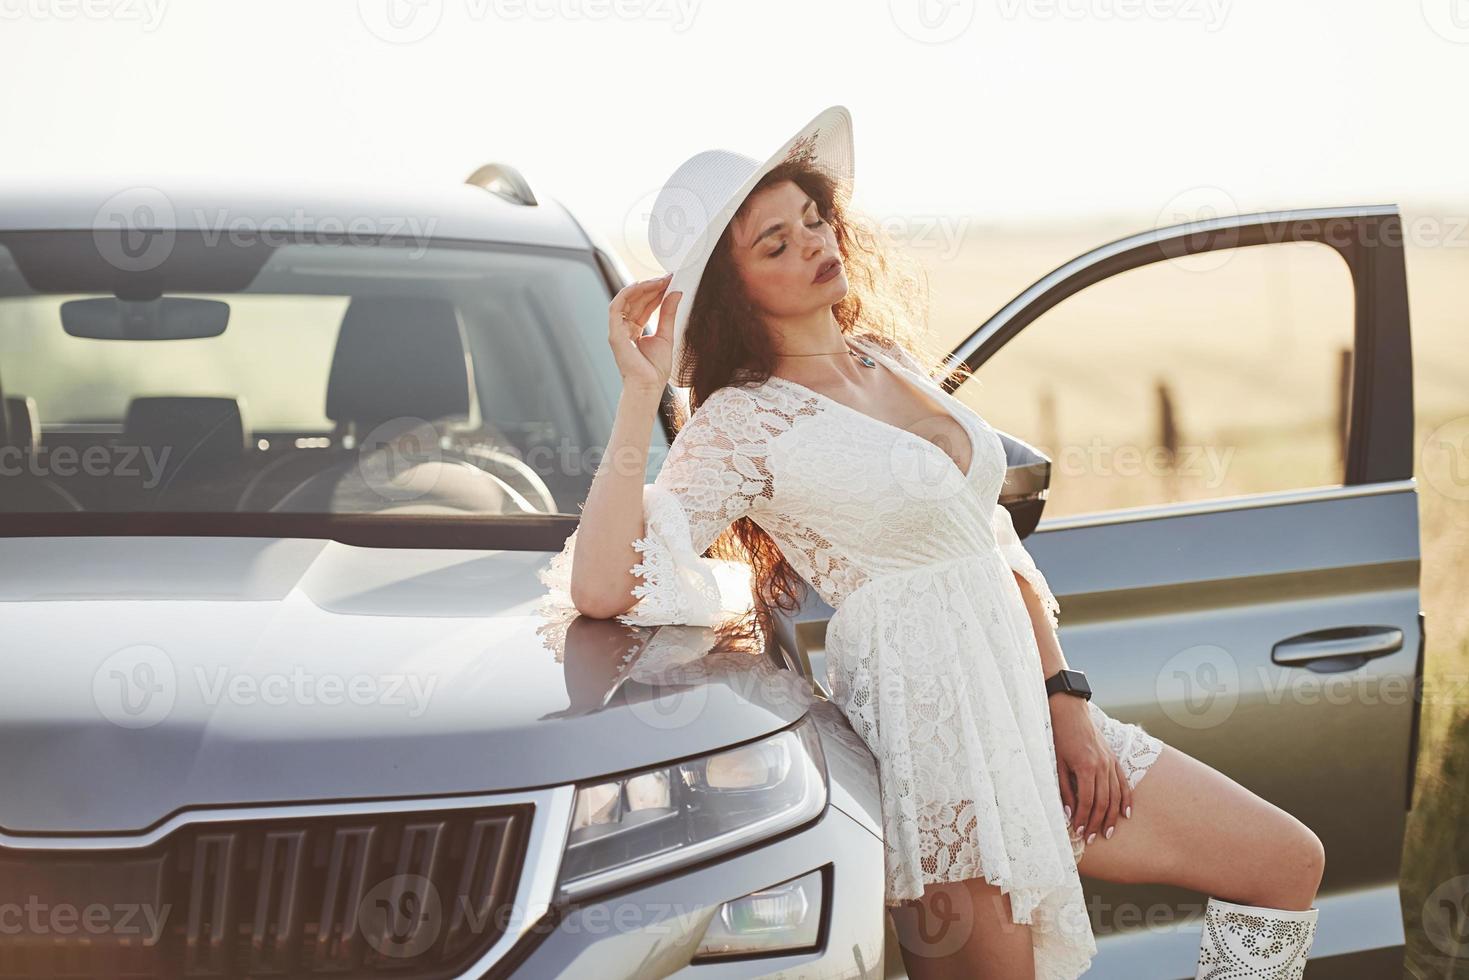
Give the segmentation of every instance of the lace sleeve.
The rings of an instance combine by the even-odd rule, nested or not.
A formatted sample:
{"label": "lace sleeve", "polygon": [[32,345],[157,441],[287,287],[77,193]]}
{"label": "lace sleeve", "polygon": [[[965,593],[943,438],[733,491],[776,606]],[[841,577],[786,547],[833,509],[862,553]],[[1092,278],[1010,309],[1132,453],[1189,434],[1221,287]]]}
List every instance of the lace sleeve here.
{"label": "lace sleeve", "polygon": [[1053,631],[1059,627],[1059,604],[1046,580],[1016,532],[1008,509],[997,502],[994,508],[992,527],[999,549],[1013,570],[1021,574],[1039,596]]}
{"label": "lace sleeve", "polygon": [[[672,624],[711,626],[751,608],[749,566],[735,561],[701,557],[723,530],[773,495],[765,451],[766,434],[756,417],[754,396],[733,386],[720,389],[703,402],[679,431],[654,482],[643,486],[644,535],[632,542],[642,559],[630,569],[643,580],[631,590],[638,602],[617,618],[626,624],[646,626]],[[541,605],[544,613],[576,614],[569,595],[571,568],[579,527],[538,577],[549,590]]]}

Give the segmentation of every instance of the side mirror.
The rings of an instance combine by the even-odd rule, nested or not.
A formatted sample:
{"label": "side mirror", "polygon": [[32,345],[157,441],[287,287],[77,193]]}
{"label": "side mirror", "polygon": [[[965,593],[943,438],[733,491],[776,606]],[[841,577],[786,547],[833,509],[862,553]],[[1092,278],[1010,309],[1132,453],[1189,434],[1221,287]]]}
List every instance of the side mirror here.
{"label": "side mirror", "polygon": [[1006,453],[1006,473],[998,501],[1008,507],[1017,535],[1023,539],[1031,533],[1039,523],[1048,492],[1052,461],[1032,445],[997,429]]}

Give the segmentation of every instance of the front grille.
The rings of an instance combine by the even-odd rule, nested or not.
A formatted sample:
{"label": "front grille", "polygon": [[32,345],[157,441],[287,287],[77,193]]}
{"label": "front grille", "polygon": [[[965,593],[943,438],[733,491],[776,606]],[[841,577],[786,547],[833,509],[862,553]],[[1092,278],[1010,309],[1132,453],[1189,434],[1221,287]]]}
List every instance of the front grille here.
{"label": "front grille", "polygon": [[406,977],[429,979],[456,975],[485,953],[507,928],[524,861],[533,808],[531,804],[465,809],[186,824],[144,849],[35,850],[0,847],[0,979],[15,980],[99,980],[105,978]]}

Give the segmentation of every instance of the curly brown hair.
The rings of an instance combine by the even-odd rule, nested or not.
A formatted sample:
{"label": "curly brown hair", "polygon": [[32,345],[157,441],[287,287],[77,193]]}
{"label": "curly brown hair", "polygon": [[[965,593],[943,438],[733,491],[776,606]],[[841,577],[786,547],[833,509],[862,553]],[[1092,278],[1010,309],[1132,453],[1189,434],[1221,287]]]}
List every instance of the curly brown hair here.
{"label": "curly brown hair", "polygon": [[[922,363],[937,366],[944,358],[934,352],[927,330],[928,283],[919,265],[884,242],[850,205],[844,186],[825,171],[801,157],[777,165],[756,184],[714,248],[699,285],[686,327],[683,358],[672,375],[689,380],[691,412],[722,386],[765,381],[771,376],[777,355],[770,329],[751,329],[764,323],[761,313],[746,295],[732,256],[732,229],[756,193],[787,180],[793,181],[815,201],[822,217],[832,225],[848,280],[848,293],[832,308],[843,334],[867,338],[889,350],[901,345]],[[740,517],[716,539],[706,554],[711,557],[734,560],[750,565],[754,602],[750,615],[721,625],[721,634],[772,637],[776,608],[792,614],[799,608],[802,578],[784,557],[775,541],[749,517]]]}

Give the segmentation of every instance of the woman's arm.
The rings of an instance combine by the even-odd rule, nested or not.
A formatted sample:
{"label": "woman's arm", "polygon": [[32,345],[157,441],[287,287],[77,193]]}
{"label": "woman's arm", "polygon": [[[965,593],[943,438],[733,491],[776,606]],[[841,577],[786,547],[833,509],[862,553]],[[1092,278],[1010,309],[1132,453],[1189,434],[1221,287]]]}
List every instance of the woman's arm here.
{"label": "woman's arm", "polygon": [[605,619],[624,613],[636,603],[633,590],[642,580],[630,570],[642,560],[633,542],[645,535],[643,489],[652,430],[663,390],[625,384],[619,399],[617,411],[606,452],[591,485],[578,528],[580,543],[575,550],[570,587],[571,600],[582,614]]}
{"label": "woman's arm", "polygon": [[1044,677],[1050,677],[1059,670],[1068,667],[1055,630],[1043,599],[1026,575],[1012,568],[1012,572],[1019,586],[1027,608],[1035,635]]}
{"label": "woman's arm", "polygon": [[[1088,701],[1062,692],[1046,697],[1057,760],[1060,793],[1070,822],[1089,843],[1099,831],[1111,837],[1119,815],[1131,816],[1132,791],[1120,764],[1094,723]],[[1007,510],[997,503],[994,518],[995,535],[1016,579],[1029,614],[1039,653],[1042,679],[1067,666],[1057,633],[1059,605],[1047,582],[1018,537]]]}
{"label": "woman's arm", "polygon": [[[741,388],[727,386],[714,391],[681,426],[653,483],[644,483],[650,432],[669,374],[672,347],[670,333],[680,293],[661,298],[669,279],[665,277],[626,287],[611,304],[609,338],[624,384],[606,453],[593,482],[578,525],[560,551],[538,575],[548,590],[540,609],[551,619],[579,613],[595,618],[616,618],[629,625],[715,625],[750,606],[748,565],[701,556],[723,530],[774,493],[761,427],[754,423],[755,400]],[[642,337],[641,321],[661,302],[658,333]]]}
{"label": "woman's arm", "polygon": [[[643,487],[651,430],[671,368],[671,329],[680,294],[663,295],[672,274],[631,284],[620,290],[609,305],[608,342],[624,383],[605,455],[593,479],[577,531],[582,544],[572,550],[569,595],[579,612],[598,618],[609,618],[630,609],[635,578],[630,569],[639,559],[633,542],[644,534]],[[656,306],[660,308],[659,329],[654,335],[642,337],[643,324]]]}

